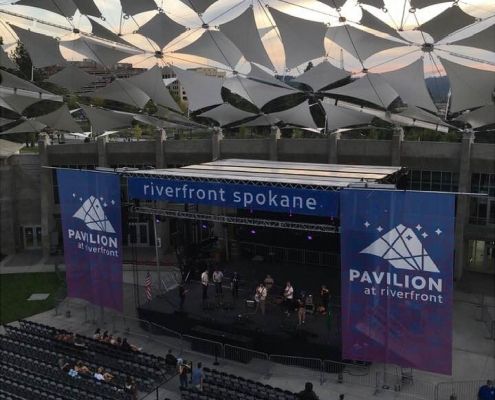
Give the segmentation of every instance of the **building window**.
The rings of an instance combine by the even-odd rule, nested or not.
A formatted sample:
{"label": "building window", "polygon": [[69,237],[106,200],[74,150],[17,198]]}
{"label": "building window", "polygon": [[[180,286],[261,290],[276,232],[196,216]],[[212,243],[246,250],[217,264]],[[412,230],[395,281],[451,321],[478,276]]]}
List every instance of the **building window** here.
{"label": "building window", "polygon": [[488,195],[485,197],[471,197],[470,204],[470,223],[478,225],[487,225],[485,224],[495,225],[495,174],[491,174],[473,173],[471,181],[471,192]]}
{"label": "building window", "polygon": [[32,249],[38,249],[42,247],[42,243],[41,226],[21,226],[20,231],[21,229],[21,240],[23,244],[23,248],[27,250]]}
{"label": "building window", "polygon": [[495,274],[495,241],[489,241],[469,240],[469,253],[468,268],[474,271],[486,273]]}
{"label": "building window", "polygon": [[443,171],[412,170],[411,170],[408,176],[409,181],[407,186],[410,190],[431,191],[453,192],[457,192],[458,188],[458,173]]}

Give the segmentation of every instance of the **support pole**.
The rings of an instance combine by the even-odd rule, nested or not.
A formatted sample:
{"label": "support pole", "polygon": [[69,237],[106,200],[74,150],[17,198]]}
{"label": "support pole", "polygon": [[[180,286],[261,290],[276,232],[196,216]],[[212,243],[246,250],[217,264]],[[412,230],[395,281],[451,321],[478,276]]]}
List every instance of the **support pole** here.
{"label": "support pole", "polygon": [[155,242],[155,247],[156,267],[158,287],[159,291],[161,287],[161,277],[160,272],[159,253],[158,246],[157,227],[157,223],[156,219],[157,217],[154,213],[153,218],[153,223]]}

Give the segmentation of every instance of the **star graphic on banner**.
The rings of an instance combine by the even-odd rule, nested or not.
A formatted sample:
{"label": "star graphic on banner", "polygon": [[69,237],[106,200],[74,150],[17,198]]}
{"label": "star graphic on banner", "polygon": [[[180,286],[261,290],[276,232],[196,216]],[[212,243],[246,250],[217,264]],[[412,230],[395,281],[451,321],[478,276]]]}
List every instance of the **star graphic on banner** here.
{"label": "star graphic on banner", "polygon": [[100,201],[103,201],[103,197],[100,197]]}
{"label": "star graphic on banner", "polygon": [[107,203],[106,202],[102,205],[105,207],[107,207]]}
{"label": "star graphic on banner", "polygon": [[435,233],[438,235],[440,235],[442,232],[438,227],[436,231],[435,229]]}
{"label": "star graphic on banner", "polygon": [[75,198],[76,196],[75,192],[74,194],[73,192],[72,197]]}
{"label": "star graphic on banner", "polygon": [[416,228],[419,232],[422,228],[422,227],[419,223],[416,227]]}
{"label": "star graphic on banner", "polygon": [[380,225],[377,229],[378,232],[381,232],[383,229]]}
{"label": "star graphic on banner", "polygon": [[424,238],[428,237],[428,234],[425,232],[424,232],[420,235]]}
{"label": "star graphic on banner", "polygon": [[371,225],[367,220],[364,224],[365,227],[367,228]]}
{"label": "star graphic on banner", "polygon": [[79,201],[82,201],[82,197],[79,197]]}
{"label": "star graphic on banner", "polygon": [[111,200],[111,204],[114,205],[115,205],[115,201],[113,200]]}

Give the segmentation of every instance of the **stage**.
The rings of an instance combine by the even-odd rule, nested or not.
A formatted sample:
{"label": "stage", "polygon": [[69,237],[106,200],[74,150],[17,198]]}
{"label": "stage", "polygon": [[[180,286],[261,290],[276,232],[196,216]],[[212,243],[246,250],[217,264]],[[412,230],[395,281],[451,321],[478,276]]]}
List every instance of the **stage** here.
{"label": "stage", "polygon": [[[187,295],[182,312],[177,288],[157,297],[138,308],[139,317],[182,333],[236,346],[244,347],[270,354],[279,354],[341,360],[340,305],[340,273],[338,269],[300,265],[284,265],[247,261],[220,267],[224,270],[223,296],[216,296],[214,286],[209,285],[207,302],[202,301],[201,286],[196,276],[186,284]],[[298,326],[297,311],[293,311],[288,318],[284,312],[283,306],[275,302],[287,280],[291,281],[294,288],[295,299],[302,290],[307,294],[312,294],[315,305],[320,304],[319,291],[321,283],[327,285],[331,294],[331,319],[315,311],[314,315],[307,311],[305,324]],[[275,280],[275,284],[268,297],[265,316],[246,305],[246,299],[252,300],[257,283],[263,280],[268,272]],[[238,299],[234,299],[230,287],[230,278],[235,270],[241,278]]]}

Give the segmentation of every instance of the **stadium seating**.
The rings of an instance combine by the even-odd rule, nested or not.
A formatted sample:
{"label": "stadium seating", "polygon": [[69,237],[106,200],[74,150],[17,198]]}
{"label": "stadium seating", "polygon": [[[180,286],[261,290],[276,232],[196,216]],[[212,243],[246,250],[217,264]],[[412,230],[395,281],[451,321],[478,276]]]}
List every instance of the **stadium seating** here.
{"label": "stadium seating", "polygon": [[214,369],[203,368],[204,376],[203,390],[200,392],[194,388],[188,389],[181,389],[181,398],[184,400],[230,400],[234,399],[239,400],[296,400],[297,396],[293,393],[277,388],[237,376],[218,371]]}
{"label": "stadium seating", "polygon": [[[132,397],[124,391],[126,377],[132,377],[140,391],[147,392],[151,390],[159,383],[172,377],[175,371],[167,371],[164,358],[142,352],[125,351],[109,343],[101,342],[91,338],[76,335],[78,346],[56,339],[56,335],[67,332],[30,321],[20,321],[20,327],[4,326],[6,335],[0,335],[0,400],[5,399],[92,400],[106,400],[111,399],[128,400]],[[72,365],[81,360],[92,372],[101,367],[115,377],[109,382],[95,380],[92,375],[80,374],[77,379],[72,377],[59,366],[60,359]]]}

